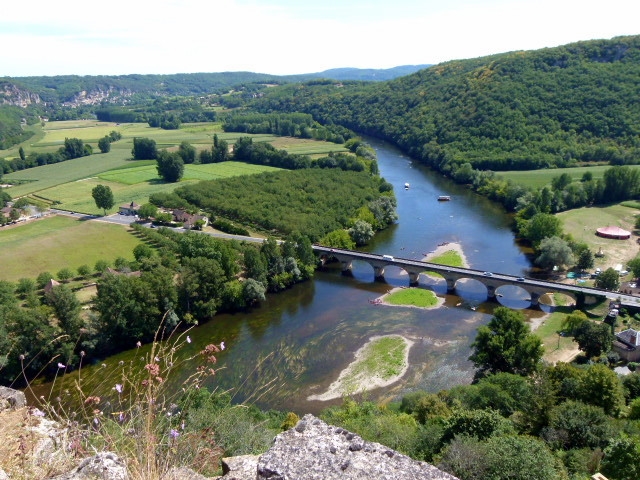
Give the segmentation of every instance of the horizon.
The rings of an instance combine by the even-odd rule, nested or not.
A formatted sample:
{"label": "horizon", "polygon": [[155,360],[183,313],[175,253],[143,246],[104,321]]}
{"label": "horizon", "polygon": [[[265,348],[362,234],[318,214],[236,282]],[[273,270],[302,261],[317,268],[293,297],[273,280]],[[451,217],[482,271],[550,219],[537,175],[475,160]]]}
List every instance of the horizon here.
{"label": "horizon", "polygon": [[407,65],[426,65],[515,51],[534,50],[577,42],[638,34],[637,19],[640,6],[635,0],[611,0],[604,9],[596,0],[567,0],[559,2],[550,0],[488,0],[479,5],[472,0],[453,0],[445,5],[435,0],[400,0],[394,3],[378,0],[354,0],[347,5],[338,0],[326,0],[321,6],[290,0],[222,0],[205,6],[194,0],[158,0],[153,10],[122,0],[114,0],[95,17],[87,16],[86,7],[80,0],[61,0],[57,2],[34,0],[33,9],[38,15],[25,15],[22,6],[13,2],[5,6],[3,18],[0,22],[0,42],[17,47],[0,51],[0,77],[59,76],[63,75],[96,76],[196,73],[247,72],[281,76],[314,73],[337,68],[386,69]]}

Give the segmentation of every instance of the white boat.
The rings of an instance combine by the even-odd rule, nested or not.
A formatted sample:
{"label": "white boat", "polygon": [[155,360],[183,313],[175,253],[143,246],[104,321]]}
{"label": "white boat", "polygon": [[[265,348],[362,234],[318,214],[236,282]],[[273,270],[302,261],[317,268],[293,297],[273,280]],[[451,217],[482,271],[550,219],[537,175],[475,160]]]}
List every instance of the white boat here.
{"label": "white boat", "polygon": [[407,191],[410,187],[410,184],[408,182],[404,184],[405,191],[406,189]]}
{"label": "white boat", "polygon": [[438,196],[438,201],[450,201],[451,199],[451,197],[447,195],[440,195],[442,196]]}

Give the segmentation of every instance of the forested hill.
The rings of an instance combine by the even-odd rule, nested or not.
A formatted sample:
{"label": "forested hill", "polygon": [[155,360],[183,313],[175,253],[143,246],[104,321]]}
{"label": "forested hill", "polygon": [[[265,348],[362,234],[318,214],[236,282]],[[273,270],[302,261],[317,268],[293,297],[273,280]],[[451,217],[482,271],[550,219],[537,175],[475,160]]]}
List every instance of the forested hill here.
{"label": "forested hill", "polygon": [[534,51],[520,51],[467,60],[447,62],[392,81],[366,85],[353,83],[313,83],[272,89],[257,103],[260,110],[308,111],[321,121],[338,123],[357,131],[374,135],[395,142],[413,156],[442,171],[449,171],[454,164],[469,162],[476,168],[497,170],[541,168],[547,166],[565,166],[581,162],[638,163],[640,159],[640,36],[628,36],[605,40],[588,41]]}

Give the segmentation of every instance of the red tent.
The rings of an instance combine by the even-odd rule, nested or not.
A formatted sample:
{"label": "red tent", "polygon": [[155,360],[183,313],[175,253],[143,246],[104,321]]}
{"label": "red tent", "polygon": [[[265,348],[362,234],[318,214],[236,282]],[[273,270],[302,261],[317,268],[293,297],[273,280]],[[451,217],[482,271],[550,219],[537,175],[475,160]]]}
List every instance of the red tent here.
{"label": "red tent", "polygon": [[602,227],[597,229],[597,235],[605,238],[620,239],[630,239],[631,233],[619,227],[613,226],[608,226],[606,227]]}

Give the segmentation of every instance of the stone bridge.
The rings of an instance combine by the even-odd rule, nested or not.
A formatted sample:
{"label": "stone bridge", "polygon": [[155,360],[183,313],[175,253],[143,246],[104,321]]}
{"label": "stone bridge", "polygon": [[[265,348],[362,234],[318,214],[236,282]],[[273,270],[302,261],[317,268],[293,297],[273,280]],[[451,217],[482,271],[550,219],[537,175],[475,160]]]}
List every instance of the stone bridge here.
{"label": "stone bridge", "polygon": [[495,300],[499,288],[506,285],[514,285],[524,290],[529,294],[532,307],[538,306],[539,299],[543,294],[556,292],[571,296],[579,304],[583,304],[588,297],[604,297],[621,302],[622,306],[640,308],[640,298],[595,288],[520,277],[492,272],[486,272],[467,268],[455,267],[420,261],[384,255],[314,245],[313,249],[323,262],[335,259],[341,263],[343,273],[351,272],[353,260],[361,260],[367,262],[373,269],[375,279],[384,279],[385,267],[394,266],[401,268],[409,275],[409,285],[417,285],[419,281],[419,274],[429,271],[439,273],[446,281],[448,293],[455,293],[457,282],[462,279],[474,279],[485,285],[488,299]]}

